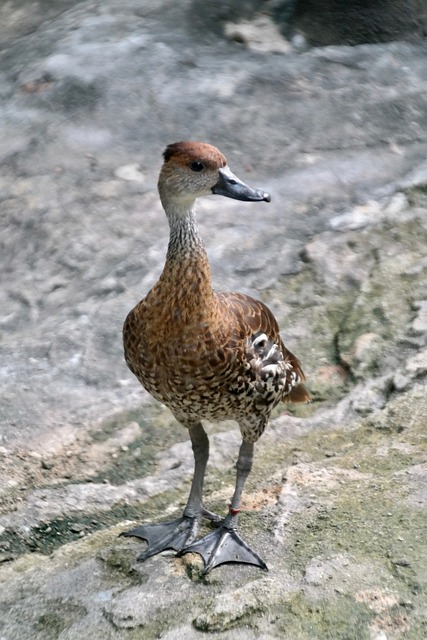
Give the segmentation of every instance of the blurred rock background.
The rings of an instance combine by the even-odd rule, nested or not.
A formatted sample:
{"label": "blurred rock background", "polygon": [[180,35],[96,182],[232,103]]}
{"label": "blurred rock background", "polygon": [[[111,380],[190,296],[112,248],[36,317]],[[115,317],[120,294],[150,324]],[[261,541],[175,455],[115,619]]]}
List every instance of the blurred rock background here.
{"label": "blurred rock background", "polygon": [[[1,203],[0,234],[0,637],[6,639],[145,638],[241,638],[419,640],[426,638],[426,527],[427,217],[427,126],[426,5],[425,1],[323,2],[284,0],[203,3],[199,0],[22,2],[11,0],[0,6],[0,191]],[[248,483],[242,531],[266,559],[271,571],[266,575],[249,567],[221,567],[204,579],[198,557],[175,559],[166,553],[138,566],[134,560],[143,543],[116,539],[129,522],[176,514],[185,502],[193,461],[185,431],[141,389],[122,361],[121,326],[127,313],[157,279],[163,264],[169,231],[155,191],[163,146],[179,139],[201,139],[216,145],[225,153],[235,174],[272,193],[272,204],[260,207],[213,197],[199,203],[199,224],[207,243],[216,288],[246,291],[266,301],[278,316],[286,343],[302,360],[314,402],[305,408],[283,407],[259,443],[254,472]],[[232,491],[239,436],[234,424],[210,426],[212,453],[206,490],[209,507],[222,511]]]}

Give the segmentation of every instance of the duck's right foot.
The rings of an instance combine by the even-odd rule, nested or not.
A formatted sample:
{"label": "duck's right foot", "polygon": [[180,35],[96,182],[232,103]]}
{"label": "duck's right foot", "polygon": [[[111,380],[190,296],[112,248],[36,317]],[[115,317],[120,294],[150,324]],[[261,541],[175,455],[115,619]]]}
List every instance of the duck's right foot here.
{"label": "duck's right foot", "polygon": [[193,542],[197,536],[199,529],[199,517],[189,517],[185,515],[175,520],[170,522],[143,525],[124,532],[120,535],[127,537],[137,537],[147,541],[148,545],[147,550],[138,556],[137,560],[142,562],[150,557],[168,549],[172,549],[178,552]]}

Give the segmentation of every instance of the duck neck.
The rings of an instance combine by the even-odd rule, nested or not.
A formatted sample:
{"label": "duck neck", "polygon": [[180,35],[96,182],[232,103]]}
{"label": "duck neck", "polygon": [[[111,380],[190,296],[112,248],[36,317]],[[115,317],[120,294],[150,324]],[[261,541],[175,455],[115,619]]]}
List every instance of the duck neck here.
{"label": "duck neck", "polygon": [[168,216],[170,228],[170,233],[167,256],[167,261],[171,260],[181,262],[190,259],[200,258],[206,255],[205,247],[197,226],[194,208],[181,215]]}
{"label": "duck neck", "polygon": [[194,303],[194,298],[201,303],[212,297],[212,288],[209,263],[205,247],[197,226],[194,206],[193,202],[191,206],[180,209],[176,204],[172,211],[170,206],[165,208],[170,226],[170,235],[165,265],[162,276],[169,283],[174,282],[181,305],[187,296]]}

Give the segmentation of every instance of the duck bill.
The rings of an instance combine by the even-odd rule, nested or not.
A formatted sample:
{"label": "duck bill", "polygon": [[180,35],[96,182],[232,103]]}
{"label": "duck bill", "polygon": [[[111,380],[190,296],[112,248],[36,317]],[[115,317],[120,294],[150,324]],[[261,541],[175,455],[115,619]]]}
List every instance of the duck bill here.
{"label": "duck bill", "polygon": [[225,167],[219,170],[219,179],[216,185],[212,189],[212,193],[238,200],[245,201],[261,201],[270,202],[271,198],[270,194],[253,188],[243,182],[236,176],[232,173],[228,167]]}

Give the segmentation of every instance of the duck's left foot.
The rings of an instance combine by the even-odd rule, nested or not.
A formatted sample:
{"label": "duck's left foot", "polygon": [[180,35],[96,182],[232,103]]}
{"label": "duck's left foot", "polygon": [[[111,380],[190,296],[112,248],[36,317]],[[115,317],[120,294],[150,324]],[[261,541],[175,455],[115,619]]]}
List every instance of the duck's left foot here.
{"label": "duck's left foot", "polygon": [[268,570],[267,566],[260,556],[247,545],[240,536],[235,528],[230,528],[223,525],[195,542],[183,548],[178,552],[178,556],[188,553],[197,553],[201,555],[205,564],[204,573],[206,574],[215,567],[224,563],[231,562],[250,564],[260,567],[264,570]]}

